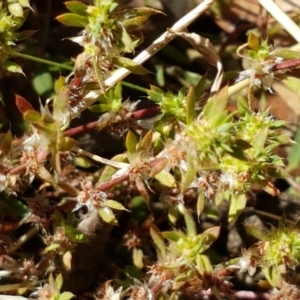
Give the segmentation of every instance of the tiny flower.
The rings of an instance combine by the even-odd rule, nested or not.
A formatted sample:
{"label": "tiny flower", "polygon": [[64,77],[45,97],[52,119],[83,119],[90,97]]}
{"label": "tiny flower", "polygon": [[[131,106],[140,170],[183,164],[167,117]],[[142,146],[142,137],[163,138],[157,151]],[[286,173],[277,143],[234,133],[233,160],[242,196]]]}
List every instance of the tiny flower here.
{"label": "tiny flower", "polygon": [[85,205],[87,206],[88,210],[92,210],[99,209],[105,205],[105,201],[107,198],[107,194],[99,190],[97,187],[93,186],[92,182],[88,180],[85,180],[81,182],[81,186],[82,190],[79,193],[77,197],[77,204],[74,210],[76,210]]}

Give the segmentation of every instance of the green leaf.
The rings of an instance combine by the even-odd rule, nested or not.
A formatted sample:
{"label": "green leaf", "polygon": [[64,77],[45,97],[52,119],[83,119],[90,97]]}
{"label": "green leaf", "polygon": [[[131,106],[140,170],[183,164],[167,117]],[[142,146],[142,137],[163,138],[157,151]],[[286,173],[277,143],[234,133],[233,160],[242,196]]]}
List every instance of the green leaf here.
{"label": "green leaf", "polygon": [[[101,174],[99,181],[101,183],[111,180],[111,176],[112,178],[113,174],[115,174],[117,170],[113,167],[109,166],[105,166],[104,169]],[[124,162],[125,160],[125,154],[120,154],[115,156],[110,160],[114,161],[119,162]]]}
{"label": "green leaf", "polygon": [[123,83],[119,82],[112,91],[113,91],[113,97],[111,98],[118,100],[122,99],[122,84]]}
{"label": "green leaf", "polygon": [[140,26],[146,22],[148,18],[148,16],[138,16],[128,19],[124,20],[123,23],[124,27],[129,30],[133,30],[132,29]]}
{"label": "green leaf", "polygon": [[187,234],[190,236],[196,236],[197,234],[197,230],[195,221],[192,214],[191,213],[188,209],[183,206],[180,208],[180,212],[184,215],[185,222],[187,229]]}
{"label": "green leaf", "polygon": [[294,140],[295,140],[296,144],[293,144],[288,155],[288,167],[287,167],[289,171],[294,170],[299,166],[300,162],[300,127],[298,127]]}
{"label": "green leaf", "polygon": [[66,13],[56,17],[56,20],[67,26],[82,27],[86,27],[84,26],[88,25],[88,18],[74,13]]}
{"label": "green leaf", "polygon": [[50,72],[46,71],[45,71],[38,74],[33,77],[32,82],[33,87],[39,96],[44,96],[48,94],[53,91],[53,88],[54,84],[52,76]]}
{"label": "green leaf", "polygon": [[260,229],[256,226],[251,224],[244,223],[245,231],[246,229],[247,233],[259,240],[262,241],[268,241],[269,237],[268,232],[264,230],[264,231]]}
{"label": "green leaf", "polygon": [[76,156],[75,159],[75,164],[79,167],[85,168],[89,168],[93,166],[95,166],[94,162],[85,156]]}
{"label": "green leaf", "polygon": [[134,248],[133,251],[133,262],[134,266],[138,268],[138,269],[142,269],[144,267],[143,258],[143,251],[140,249]]}
{"label": "green leaf", "polygon": [[268,128],[263,128],[265,129],[260,130],[256,136],[254,140],[253,147],[254,147],[256,151],[262,151],[264,148],[266,141],[268,137]]}
{"label": "green leaf", "polygon": [[3,65],[2,67],[8,71],[14,73],[19,73],[24,74],[21,67],[17,64],[9,61],[6,61]]}
{"label": "green leaf", "polygon": [[56,291],[60,291],[62,287],[63,283],[63,279],[62,274],[58,274],[55,280],[55,287]]}
{"label": "green leaf", "polygon": [[77,142],[77,141],[69,137],[61,137],[60,141],[59,139],[57,150],[60,151],[64,152],[65,151],[70,151],[76,146]]}
{"label": "green leaf", "polygon": [[283,84],[293,91],[299,96],[300,96],[300,79],[292,76],[289,76],[285,74],[280,76],[284,77],[281,80]]}
{"label": "green leaf", "polygon": [[18,0],[19,4],[23,7],[28,8],[30,8],[30,5],[29,0]]}
{"label": "green leaf", "polygon": [[0,192],[0,215],[2,219],[6,216],[9,215],[21,218],[25,217],[26,214],[28,214],[29,210],[28,206],[25,205],[19,200],[12,195],[8,195],[3,192]]}
{"label": "green leaf", "polygon": [[137,139],[134,133],[130,130],[129,130],[126,136],[125,145],[126,148],[129,153],[135,153],[136,151],[137,143]]}
{"label": "green leaf", "polygon": [[127,53],[131,53],[134,52],[134,44],[130,36],[127,32],[125,28],[123,28],[121,38],[121,42],[123,43],[124,47],[123,51]]}
{"label": "green leaf", "polygon": [[137,151],[149,151],[150,148],[152,143],[153,134],[152,130],[149,130],[143,137],[141,141],[139,142],[137,147]]}
{"label": "green leaf", "polygon": [[123,57],[117,57],[113,58],[113,63],[120,67],[123,67],[136,74],[143,75],[144,75],[150,72],[142,66],[143,65],[138,64],[131,59]]}
{"label": "green leaf", "polygon": [[194,180],[196,175],[196,171],[190,166],[187,171],[183,174],[182,173],[182,178],[181,182],[180,187],[182,193],[189,187]]}
{"label": "green leaf", "polygon": [[8,9],[11,14],[16,17],[23,17],[24,10],[23,10],[22,6],[18,3],[13,3],[8,5]]}
{"label": "green leaf", "polygon": [[213,270],[209,257],[206,255],[200,254],[202,255],[197,255],[196,259],[196,263],[199,271],[200,271],[200,274],[204,273],[204,271],[207,272],[212,272]]}
{"label": "green leaf", "polygon": [[66,78],[62,76],[61,76],[55,81],[54,85],[54,89],[56,94],[60,93],[63,89],[64,90],[66,82]]}
{"label": "green leaf", "polygon": [[235,220],[245,208],[247,199],[245,194],[239,194],[237,195],[231,195],[230,200],[230,207],[228,217],[228,221],[229,223]]}
{"label": "green leaf", "polygon": [[2,156],[6,156],[9,152],[11,149],[12,143],[12,139],[13,141],[11,130],[7,131],[2,141],[1,140],[0,149],[1,149],[0,153],[0,157]]}
{"label": "green leaf", "polygon": [[201,191],[200,190],[198,195],[197,202],[197,212],[198,218],[204,209],[206,200],[205,198],[205,194]]}
{"label": "green leaf", "polygon": [[221,89],[218,93],[208,100],[208,102],[204,108],[203,112],[203,116],[207,121],[211,121],[216,120],[222,116],[226,110],[228,102],[228,88],[226,85],[225,87]]}
{"label": "green leaf", "polygon": [[72,299],[75,295],[70,292],[64,292],[59,295],[59,299],[57,300],[68,300]]}
{"label": "green leaf", "polygon": [[242,115],[248,115],[252,114],[251,109],[250,111],[249,106],[247,100],[243,97],[239,96],[237,99],[237,104],[238,112]]}
{"label": "green leaf", "polygon": [[113,213],[109,211],[103,209],[99,209],[98,213],[99,213],[100,218],[105,222],[111,225],[117,226],[118,224],[117,220]]}
{"label": "green leaf", "polygon": [[282,270],[278,270],[280,269],[280,266],[273,266],[271,267],[266,267],[262,268],[262,271],[269,283],[270,284],[274,287],[278,288],[278,289],[282,288],[282,282],[283,280],[281,274],[285,273],[287,271]]}
{"label": "green leaf", "polygon": [[83,3],[79,1],[69,1],[64,3],[68,10],[75,14],[80,15],[84,17],[90,16],[89,15],[87,12],[88,6]]}
{"label": "green leaf", "polygon": [[151,225],[150,230],[150,234],[153,241],[158,251],[162,256],[163,257],[165,257],[166,253],[166,247],[163,236],[162,235],[158,228],[152,224]]}
{"label": "green leaf", "polygon": [[186,97],[186,121],[187,125],[191,124],[194,121],[195,117],[195,107],[196,99],[195,88],[192,86],[189,87],[188,93]]}
{"label": "green leaf", "polygon": [[205,245],[208,247],[219,237],[220,233],[220,226],[215,226],[210,228],[209,228],[202,233],[202,235],[206,235],[207,237],[206,242],[205,240]]}
{"label": "green leaf", "polygon": [[254,50],[258,50],[260,47],[261,43],[259,37],[257,36],[252,32],[250,32],[248,38],[247,42],[250,49]]}
{"label": "green leaf", "polygon": [[167,239],[167,240],[176,242],[181,238],[181,234],[179,232],[173,231],[165,231],[161,233],[163,238]]}
{"label": "green leaf", "polygon": [[163,185],[171,188],[175,186],[176,181],[173,175],[168,172],[169,171],[163,170],[162,171],[155,175],[155,179]]}
{"label": "green leaf", "polygon": [[71,270],[72,255],[70,251],[66,251],[68,252],[65,252],[62,258],[63,264],[66,269],[67,270]]}
{"label": "green leaf", "polygon": [[[159,173],[164,170],[164,169],[168,164],[168,160],[166,159],[162,159],[157,161],[156,162],[152,167],[151,165],[151,170],[149,176],[151,178],[155,177]],[[160,181],[163,178],[159,178],[162,176],[160,175],[156,178],[160,183]],[[164,184],[162,181],[161,183]]]}
{"label": "green leaf", "polygon": [[133,8],[127,11],[126,13],[127,13],[126,17],[130,18],[134,16],[148,16],[153,15],[159,13],[163,13],[162,11],[158,10],[148,7],[136,7],[138,8]]}
{"label": "green leaf", "polygon": [[45,253],[50,252],[59,248],[60,246],[60,244],[51,244],[51,245],[45,248],[44,251]]}
{"label": "green leaf", "polygon": [[279,50],[275,50],[271,53],[271,57],[279,57],[284,59],[285,60],[289,60],[298,59],[299,57],[299,51],[290,50],[286,49],[277,49]]}
{"label": "green leaf", "polygon": [[112,209],[119,210],[127,210],[122,204],[114,200],[105,200],[105,205],[110,208]]}

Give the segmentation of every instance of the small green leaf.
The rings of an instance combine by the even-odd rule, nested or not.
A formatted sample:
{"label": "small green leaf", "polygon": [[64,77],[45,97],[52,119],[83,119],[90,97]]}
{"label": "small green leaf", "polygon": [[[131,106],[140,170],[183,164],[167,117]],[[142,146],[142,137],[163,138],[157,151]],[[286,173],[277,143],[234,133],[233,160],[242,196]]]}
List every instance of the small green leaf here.
{"label": "small green leaf", "polygon": [[46,252],[50,252],[59,248],[60,246],[60,244],[51,244],[51,245],[45,248],[44,250],[45,254]]}
{"label": "small green leaf", "polygon": [[268,128],[263,128],[265,129],[260,130],[256,136],[254,140],[253,147],[254,147],[256,151],[262,151],[264,148],[266,141],[268,137]]}
{"label": "small green leaf", "polygon": [[190,236],[196,236],[197,234],[197,230],[195,221],[192,214],[191,213],[188,209],[183,206],[180,208],[180,212],[184,215],[185,222],[187,229],[187,234]]}
{"label": "small green leaf", "polygon": [[95,165],[92,160],[91,160],[88,158],[84,156],[76,156],[75,159],[75,164],[79,167],[85,168],[89,168],[93,166],[95,166]]}
{"label": "small green leaf", "polygon": [[177,242],[181,237],[180,233],[175,231],[165,231],[161,233],[163,238],[168,239],[166,240]]}
{"label": "small green leaf", "polygon": [[220,234],[220,226],[215,226],[210,228],[209,228],[202,233],[202,235],[206,235],[207,237],[205,244],[209,247],[219,236]]}
{"label": "small green leaf", "polygon": [[258,50],[260,47],[261,43],[259,37],[257,36],[252,32],[250,32],[248,38],[248,40],[247,40],[249,48],[253,50]]}
{"label": "small green leaf", "polygon": [[25,215],[29,213],[29,207],[25,205],[19,200],[12,195],[8,195],[3,192],[0,192],[0,207],[1,207],[0,211],[0,215],[2,219],[6,217],[4,216],[10,215],[16,217],[22,218],[26,216]]}
{"label": "small green leaf", "polygon": [[245,223],[244,225],[246,232],[257,239],[261,241],[268,241],[269,237],[268,236],[268,232],[264,230],[259,229],[258,227],[252,224],[247,224]]}
{"label": "small green leaf", "polygon": [[39,96],[44,96],[48,94],[53,91],[53,88],[54,84],[52,76],[50,72],[46,71],[44,71],[34,76],[32,80],[32,84],[35,90]]}
{"label": "small green leaf", "polygon": [[0,156],[6,156],[9,152],[11,149],[12,144],[12,140],[13,140],[11,131],[9,129],[5,135],[2,141],[1,140],[0,149]]}
{"label": "small green leaf", "polygon": [[58,291],[60,291],[62,287],[63,283],[63,279],[62,274],[58,274],[55,280],[55,289]]}
{"label": "small green leaf", "polygon": [[129,15],[126,17],[130,18],[134,16],[148,16],[153,15],[159,13],[163,13],[162,11],[158,10],[148,7],[136,7],[138,8],[134,8],[127,11],[129,12],[125,12]]}
{"label": "small green leaf", "polygon": [[188,93],[186,97],[186,121],[187,125],[191,124],[194,121],[195,117],[195,108],[196,98],[195,89],[192,85],[189,89]]}
{"label": "small green leaf", "polygon": [[300,162],[300,128],[299,126],[294,139],[296,143],[293,145],[292,146],[289,152],[288,157],[288,170],[294,170],[299,166]]}
{"label": "small green leaf", "polygon": [[132,29],[140,26],[146,22],[148,18],[148,16],[138,16],[136,17],[132,17],[134,18],[127,19],[123,21],[123,24],[126,29],[130,30]]}
{"label": "small green leaf", "polygon": [[226,85],[225,87],[221,89],[218,93],[208,100],[208,102],[204,108],[203,112],[203,116],[206,120],[211,121],[216,120],[222,116],[226,110],[228,102],[228,88]]}
{"label": "small green leaf", "polygon": [[125,144],[126,148],[129,153],[135,153],[136,151],[137,143],[137,139],[134,133],[130,130],[129,130],[126,136]]}
{"label": "small green leaf", "polygon": [[122,204],[114,200],[106,200],[105,203],[106,206],[112,209],[119,210],[127,210]]}
{"label": "small green leaf", "polygon": [[205,195],[204,193],[200,191],[198,196],[197,203],[197,212],[198,218],[204,209],[205,205]]}
{"label": "small green leaf", "polygon": [[152,224],[151,225],[150,230],[150,234],[153,241],[158,251],[162,256],[163,257],[165,257],[166,253],[166,247],[163,236],[162,235],[158,228]]}
{"label": "small green leaf", "polygon": [[83,3],[79,1],[68,1],[64,3],[68,10],[75,14],[85,17],[89,16],[89,14],[87,12],[88,6]]}
{"label": "small green leaf", "polygon": [[113,97],[111,98],[118,100],[118,102],[121,98],[122,100],[122,84],[123,83],[119,82],[112,91],[113,91]]}
{"label": "small green leaf", "polygon": [[175,186],[176,181],[173,175],[168,172],[169,171],[163,170],[162,171],[155,175],[155,179],[163,185],[171,188]]}
{"label": "small green leaf", "polygon": [[4,63],[2,67],[8,71],[14,73],[19,73],[24,74],[21,67],[18,64],[8,61]]}
{"label": "small green leaf", "polygon": [[57,18],[56,16],[56,20],[67,26],[81,27],[85,27],[88,23],[88,18],[74,13],[66,13],[61,15],[60,14]]}
{"label": "small green leaf", "polygon": [[150,72],[142,66],[143,65],[138,64],[132,60],[128,58],[122,57],[115,57],[113,60],[113,61],[117,66],[122,67],[123,67],[136,74],[143,75],[144,75]]}
{"label": "small green leaf", "polygon": [[62,258],[63,264],[66,269],[67,270],[71,270],[72,260],[72,255],[70,251],[68,251],[65,253],[64,254]]}
{"label": "small green leaf", "polygon": [[209,257],[206,255],[200,254],[202,255],[197,255],[196,259],[196,263],[199,271],[200,271],[200,275],[203,271],[208,272],[212,272],[213,270]]}
{"label": "small green leaf", "polygon": [[143,251],[140,249],[134,248],[133,251],[133,262],[134,266],[138,268],[138,269],[142,269],[144,267],[143,258]]}
{"label": "small green leaf", "polygon": [[69,137],[61,137],[58,144],[57,150],[60,151],[64,152],[65,151],[70,151],[76,146],[77,142],[77,141]]}
{"label": "small green leaf", "polygon": [[196,173],[196,171],[191,167],[189,167],[187,171],[183,174],[182,173],[182,178],[180,188],[182,193],[188,188],[195,179]]}
{"label": "small green leaf", "polygon": [[[101,183],[111,180],[111,177],[116,173],[116,169],[113,167],[109,166],[105,166],[103,172],[102,170],[101,175],[99,181]],[[120,154],[115,156],[110,160],[114,161],[119,162],[124,162],[125,160],[125,154]]]}
{"label": "small green leaf", "polygon": [[100,218],[105,222],[111,225],[117,226],[118,224],[117,220],[113,213],[110,211],[105,210],[103,209],[99,209],[98,213],[99,213]]}
{"label": "small green leaf", "polygon": [[61,76],[55,81],[54,85],[54,89],[56,94],[60,93],[63,89],[64,91],[64,89],[66,82],[66,78],[62,76]]}
{"label": "small green leaf", "polygon": [[59,295],[59,299],[57,300],[68,300],[72,299],[75,295],[70,292],[64,292]]}
{"label": "small green leaf", "polygon": [[139,142],[137,147],[137,151],[146,151],[150,149],[152,142],[153,134],[152,130],[149,130],[144,136],[140,142]]}
{"label": "small green leaf", "polygon": [[247,100],[243,97],[239,96],[237,99],[237,104],[238,112],[242,115],[248,115],[252,114],[251,109],[250,111],[249,106]]}
{"label": "small green leaf", "polygon": [[30,122],[40,122],[42,121],[42,117],[39,112],[38,112],[34,110],[27,110],[23,115],[24,120]]}
{"label": "small green leaf", "polygon": [[28,8],[30,8],[30,5],[29,0],[18,0],[19,4],[23,7]]}
{"label": "small green leaf", "polygon": [[292,76],[289,76],[285,74],[280,76],[284,77],[281,80],[283,84],[293,91],[299,96],[300,96],[300,79]]}
{"label": "small green leaf", "polygon": [[11,14],[16,17],[23,17],[24,10],[23,10],[22,6],[18,3],[13,3],[8,5],[8,9]]}
{"label": "small green leaf", "polygon": [[298,59],[299,57],[299,51],[290,50],[286,49],[279,49],[277,50],[276,50],[271,53],[271,57],[279,57],[285,59],[283,60],[287,60]]}
{"label": "small green leaf", "polygon": [[230,207],[228,215],[228,219],[229,223],[236,219],[244,209],[245,208],[247,199],[245,194],[241,194],[237,195],[231,195],[230,200]]}

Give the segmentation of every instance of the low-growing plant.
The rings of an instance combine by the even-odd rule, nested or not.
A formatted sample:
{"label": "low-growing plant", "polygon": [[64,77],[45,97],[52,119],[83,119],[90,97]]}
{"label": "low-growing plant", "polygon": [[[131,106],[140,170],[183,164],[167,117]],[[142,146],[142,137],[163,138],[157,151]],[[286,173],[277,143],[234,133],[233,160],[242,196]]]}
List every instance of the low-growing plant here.
{"label": "low-growing plant", "polygon": [[[66,26],[80,27],[81,32],[70,40],[82,46],[82,52],[77,55],[71,76],[57,76],[53,89],[53,95],[41,103],[38,110],[29,100],[15,94],[15,103],[24,123],[22,135],[18,135],[6,127],[10,120],[1,123],[0,148],[0,258],[0,291],[53,300],[68,300],[76,294],[89,292],[92,299],[200,299],[205,294],[212,294],[218,299],[235,299],[236,291],[231,279],[241,272],[252,276],[260,270],[264,277],[259,286],[269,292],[270,299],[300,299],[300,291],[296,273],[300,263],[299,223],[280,216],[279,221],[265,230],[250,224],[242,225],[256,240],[251,246],[239,249],[240,257],[220,257],[213,246],[223,233],[219,208],[227,204],[225,223],[233,227],[241,213],[247,211],[247,201],[257,188],[263,190],[273,196],[278,196],[280,192],[274,183],[277,178],[292,178],[286,161],[277,150],[281,147],[290,146],[293,142],[284,129],[287,123],[272,116],[269,109],[259,107],[259,94],[267,95],[275,81],[280,82],[299,95],[300,79],[289,72],[300,65],[298,50],[276,49],[268,41],[250,31],[247,43],[237,48],[237,54],[249,63],[247,69],[240,72],[225,72],[217,49],[208,39],[183,30],[214,2],[206,0],[167,31],[135,59],[131,58],[143,41],[142,26],[150,16],[161,12],[149,7],[127,8],[114,0],[94,0],[93,4],[88,5],[80,1],[65,2],[68,11],[55,18]],[[141,64],[144,60],[166,45],[174,37],[182,38],[198,51],[207,62],[218,70],[213,78],[207,74],[197,75],[177,91],[167,90],[160,86],[141,87],[121,80],[130,72],[141,75],[150,74]],[[0,2],[0,69],[4,77],[10,72],[23,72],[14,57],[31,58],[18,48],[18,42],[33,35],[35,31],[19,31],[32,9],[27,0]],[[117,138],[123,149],[116,154],[105,158],[80,148],[76,135],[92,131],[100,135],[104,131]],[[143,106],[143,100],[124,99],[122,90],[126,85],[145,95],[152,106]],[[94,122],[83,122],[80,127],[71,126],[72,120],[79,119],[86,109],[98,119]],[[205,216],[216,223],[204,229],[199,226]],[[38,244],[25,251],[22,247],[25,242],[29,245],[34,237]],[[68,69],[69,65],[52,63],[58,67]],[[235,100],[236,107],[229,109],[229,102]],[[18,239],[19,229],[27,232]],[[32,58],[48,65],[52,62]],[[5,107],[5,97],[1,96],[1,105]],[[111,255],[111,249],[120,255]]]}

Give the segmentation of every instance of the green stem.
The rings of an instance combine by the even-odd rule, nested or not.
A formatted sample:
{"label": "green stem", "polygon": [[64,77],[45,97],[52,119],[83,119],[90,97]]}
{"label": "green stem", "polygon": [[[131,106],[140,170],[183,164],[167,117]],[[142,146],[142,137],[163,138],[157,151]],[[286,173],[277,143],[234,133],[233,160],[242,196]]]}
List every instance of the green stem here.
{"label": "green stem", "polygon": [[30,55],[18,52],[14,52],[10,55],[17,57],[20,57],[29,60],[34,61],[45,64],[51,65],[57,67],[61,69],[70,70],[68,71],[73,71],[73,68],[74,67],[63,64],[62,64],[48,60],[37,57]]}
{"label": "green stem", "polygon": [[147,93],[148,89],[141,87],[125,81],[122,81],[122,85],[132,89],[146,93]]}

